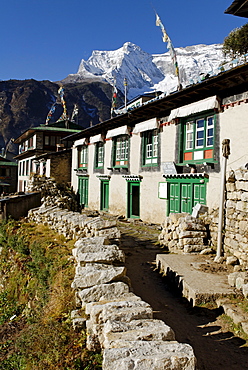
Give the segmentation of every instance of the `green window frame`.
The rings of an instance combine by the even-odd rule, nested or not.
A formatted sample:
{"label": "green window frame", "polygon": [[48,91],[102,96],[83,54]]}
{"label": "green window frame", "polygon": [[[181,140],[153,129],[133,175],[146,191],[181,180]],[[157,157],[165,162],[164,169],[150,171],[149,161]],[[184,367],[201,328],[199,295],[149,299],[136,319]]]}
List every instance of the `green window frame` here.
{"label": "green window frame", "polygon": [[159,144],[158,139],[158,130],[150,130],[145,132],[144,132],[142,137],[143,141],[142,140],[143,156],[143,166],[157,166],[158,164],[158,149]]}
{"label": "green window frame", "polygon": [[88,146],[86,145],[82,145],[84,146],[80,146],[78,150],[78,168],[87,168],[88,164]]}
{"label": "green window frame", "polygon": [[180,142],[181,149],[180,154],[179,163],[193,163],[214,162],[214,146],[215,128],[215,124],[216,116],[213,114],[207,114],[183,120],[181,125],[182,135],[182,142]]}
{"label": "green window frame", "polygon": [[113,156],[113,166],[117,168],[123,167],[127,167],[129,162],[129,136],[127,135],[122,135],[115,138],[114,139],[114,143],[113,147],[114,151]]}
{"label": "green window frame", "polygon": [[99,169],[104,167],[104,143],[102,142],[97,142],[95,145],[95,168]]}

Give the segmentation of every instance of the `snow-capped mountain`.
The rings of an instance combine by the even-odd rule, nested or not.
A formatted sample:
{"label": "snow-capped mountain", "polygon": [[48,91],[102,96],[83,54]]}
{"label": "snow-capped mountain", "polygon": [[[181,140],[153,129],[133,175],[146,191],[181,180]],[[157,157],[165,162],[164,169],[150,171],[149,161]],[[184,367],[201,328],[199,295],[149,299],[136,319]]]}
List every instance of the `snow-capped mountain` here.
{"label": "snow-capped mountain", "polygon": [[[167,93],[176,90],[178,83],[178,79],[174,74],[171,59],[169,52],[162,54],[156,54],[152,55],[145,52],[138,46],[130,42],[126,42],[121,48],[111,51],[94,51],[88,60],[82,59],[77,73],[69,75],[63,82],[80,82],[84,80],[94,80],[98,79],[108,81],[112,86],[116,80],[116,87],[124,93],[124,78],[127,78],[127,95],[129,99],[145,92],[150,92],[154,90],[161,91]],[[183,48],[175,48],[179,67],[180,81],[183,87],[201,80],[201,76],[205,74],[216,74],[220,65],[224,62],[224,58],[221,44],[205,45],[200,45],[190,46]]]}

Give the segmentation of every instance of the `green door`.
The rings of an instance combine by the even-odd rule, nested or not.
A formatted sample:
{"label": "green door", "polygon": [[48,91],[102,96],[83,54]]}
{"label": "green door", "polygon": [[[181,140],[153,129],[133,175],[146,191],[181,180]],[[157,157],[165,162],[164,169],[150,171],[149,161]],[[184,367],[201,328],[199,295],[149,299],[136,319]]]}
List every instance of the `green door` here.
{"label": "green door", "polygon": [[169,204],[170,205],[169,209],[169,213],[179,213],[180,211],[180,184],[178,183],[171,183],[169,189],[169,197],[170,201]]}
{"label": "green door", "polygon": [[127,214],[128,218],[139,218],[140,216],[140,183],[138,182],[128,182],[128,205]]}
{"label": "green door", "polygon": [[206,188],[205,184],[194,184],[194,189],[193,202],[193,206],[198,203],[202,204],[206,204]]}
{"label": "green door", "polygon": [[88,177],[79,177],[78,180],[78,188],[79,200],[80,204],[83,208],[88,206]]}
{"label": "green door", "polygon": [[191,183],[187,184],[188,183],[184,184],[182,182],[181,187],[181,212],[191,213],[192,211],[192,185]]}
{"label": "green door", "polygon": [[206,182],[202,183],[198,180],[194,180],[190,179],[188,181],[185,179],[180,179],[176,182],[174,178],[174,181],[168,181],[169,185],[169,202],[168,213],[182,213],[180,212],[192,213],[193,208],[196,203],[206,204]]}
{"label": "green door", "polygon": [[103,180],[102,182],[101,180],[100,199],[100,210],[107,211],[109,208],[109,181],[107,180]]}

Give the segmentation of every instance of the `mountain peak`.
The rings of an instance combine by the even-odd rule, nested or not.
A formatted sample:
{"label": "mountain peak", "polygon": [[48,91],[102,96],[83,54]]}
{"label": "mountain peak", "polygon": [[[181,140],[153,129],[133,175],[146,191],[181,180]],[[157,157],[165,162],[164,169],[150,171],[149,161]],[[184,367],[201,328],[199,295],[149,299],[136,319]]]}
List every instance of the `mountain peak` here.
{"label": "mountain peak", "polygon": [[[173,66],[169,52],[162,54],[156,54],[152,55],[144,51],[138,46],[130,42],[126,42],[119,49],[108,51],[103,51],[95,50],[87,61],[82,59],[77,73],[73,75],[69,75],[63,82],[77,82],[90,79],[94,80],[98,79],[106,81],[113,86],[115,80],[118,89],[124,92],[123,81],[126,77],[128,86],[128,98],[130,99],[142,93],[155,90],[159,90],[168,93],[176,89],[178,83],[173,71]],[[221,44],[206,45],[201,44],[184,47],[176,48],[177,57],[179,68],[182,87],[199,81],[201,74],[214,73],[224,60]]]}

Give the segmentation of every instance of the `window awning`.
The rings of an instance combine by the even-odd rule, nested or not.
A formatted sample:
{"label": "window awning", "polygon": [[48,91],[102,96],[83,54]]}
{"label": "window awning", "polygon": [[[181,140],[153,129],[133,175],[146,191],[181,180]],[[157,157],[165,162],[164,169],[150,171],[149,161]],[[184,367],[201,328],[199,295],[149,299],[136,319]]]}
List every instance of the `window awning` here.
{"label": "window awning", "polygon": [[98,142],[102,142],[104,141],[101,134],[100,134],[90,137],[90,144],[96,143]]}
{"label": "window awning", "polygon": [[74,143],[74,147],[81,146],[81,145],[85,145],[86,144],[86,140],[88,139],[84,138],[81,138],[83,139],[76,140]]}
{"label": "window awning", "polygon": [[106,140],[107,139],[117,136],[122,135],[128,135],[130,134],[129,130],[127,126],[123,126],[110,130],[109,129],[106,136]]}
{"label": "window awning", "polygon": [[216,108],[219,108],[219,103],[216,96],[212,96],[212,97],[207,98],[200,101],[189,104],[172,110],[168,118],[168,122],[176,118],[184,117],[201,112],[209,110]]}
{"label": "window awning", "polygon": [[140,123],[136,124],[133,130],[133,134],[134,134],[150,130],[153,130],[158,128],[158,123],[157,118],[154,118],[147,120]]}

